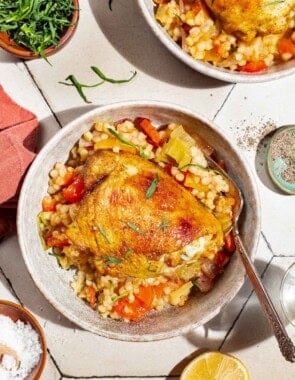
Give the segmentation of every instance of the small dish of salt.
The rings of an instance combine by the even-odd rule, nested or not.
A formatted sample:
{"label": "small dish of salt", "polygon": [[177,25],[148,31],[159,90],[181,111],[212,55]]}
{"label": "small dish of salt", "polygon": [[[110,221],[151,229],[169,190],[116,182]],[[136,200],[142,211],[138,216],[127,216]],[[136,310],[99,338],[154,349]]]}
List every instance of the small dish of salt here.
{"label": "small dish of salt", "polygon": [[288,194],[295,194],[295,125],[287,125],[279,128],[274,134],[271,139],[268,147],[267,156],[267,164],[269,173],[271,178],[276,185],[284,192]]}
{"label": "small dish of salt", "polygon": [[8,301],[0,301],[0,380],[28,380],[39,379],[45,365],[46,357],[46,345],[43,332],[38,322],[35,318],[29,311],[18,305]]}

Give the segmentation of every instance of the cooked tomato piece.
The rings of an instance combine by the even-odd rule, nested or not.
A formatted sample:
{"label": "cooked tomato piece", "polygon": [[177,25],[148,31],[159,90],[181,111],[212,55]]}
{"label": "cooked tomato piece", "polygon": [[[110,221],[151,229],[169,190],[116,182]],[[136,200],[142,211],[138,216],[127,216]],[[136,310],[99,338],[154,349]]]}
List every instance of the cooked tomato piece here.
{"label": "cooked tomato piece", "polygon": [[267,69],[267,65],[266,64],[263,60],[258,60],[260,61],[249,61],[243,66],[239,66],[238,69],[239,71],[252,73],[257,72],[259,72]]}
{"label": "cooked tomato piece", "polygon": [[215,260],[215,264],[221,269],[228,263],[229,259],[228,255],[223,251],[219,251],[216,255]]}
{"label": "cooked tomato piece", "polygon": [[83,197],[85,193],[85,185],[83,180],[80,176],[76,176],[70,185],[62,190],[62,193],[66,201],[70,203],[75,203],[80,201]]}
{"label": "cooked tomato piece", "polygon": [[227,252],[231,254],[235,252],[236,248],[236,246],[234,236],[232,232],[228,233],[230,234],[225,235],[224,240],[224,247]]}
{"label": "cooked tomato piece", "polygon": [[47,237],[46,242],[47,246],[50,247],[55,247],[62,248],[69,245],[69,241],[66,239],[60,239],[51,235]]}
{"label": "cooked tomato piece", "polygon": [[292,40],[285,38],[284,38],[279,41],[278,46],[279,52],[282,54],[288,53],[295,57],[295,44]]}

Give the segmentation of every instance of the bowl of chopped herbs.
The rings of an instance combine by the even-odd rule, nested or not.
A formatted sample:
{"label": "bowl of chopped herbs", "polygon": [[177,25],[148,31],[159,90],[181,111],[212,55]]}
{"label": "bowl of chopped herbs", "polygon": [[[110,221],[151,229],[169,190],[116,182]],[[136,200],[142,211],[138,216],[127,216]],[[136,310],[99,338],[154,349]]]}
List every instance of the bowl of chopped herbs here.
{"label": "bowl of chopped herbs", "polygon": [[42,58],[47,59],[48,56],[53,54],[63,47],[71,38],[76,28],[79,17],[79,0],[0,0],[0,47],[17,56],[25,59]]}

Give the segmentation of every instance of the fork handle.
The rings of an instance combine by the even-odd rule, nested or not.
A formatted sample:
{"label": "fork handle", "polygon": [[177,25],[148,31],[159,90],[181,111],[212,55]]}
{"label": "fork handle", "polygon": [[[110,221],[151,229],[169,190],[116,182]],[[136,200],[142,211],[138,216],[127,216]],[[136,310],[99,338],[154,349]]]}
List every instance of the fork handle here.
{"label": "fork handle", "polygon": [[277,340],[280,349],[282,354],[288,362],[295,362],[295,347],[288,335],[282,322],[267,292],[252,262],[249,257],[239,236],[238,233],[234,233],[235,237],[236,245],[237,249],[239,252],[247,273],[250,279],[254,289],[260,302],[267,317],[269,323]]}

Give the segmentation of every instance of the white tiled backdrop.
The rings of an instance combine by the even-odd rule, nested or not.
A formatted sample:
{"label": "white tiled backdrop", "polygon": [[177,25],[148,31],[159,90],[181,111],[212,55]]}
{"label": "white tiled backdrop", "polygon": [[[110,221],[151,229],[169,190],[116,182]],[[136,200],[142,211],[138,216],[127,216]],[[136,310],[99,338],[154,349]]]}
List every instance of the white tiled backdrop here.
{"label": "white tiled backdrop", "polygon": [[[198,74],[173,57],[160,43],[149,29],[134,0],[114,0],[112,13],[108,7],[108,0],[80,0],[81,16],[76,34],[66,48],[50,58],[51,66],[42,60],[22,61],[0,51],[0,83],[16,102],[34,112],[40,120],[39,147],[62,127],[81,114],[95,107],[122,100],[149,99],[173,102],[195,110],[216,121],[234,142],[240,144],[245,134],[262,139],[265,125],[270,124],[275,128],[281,125],[295,123],[294,90],[295,76],[270,83],[250,85],[228,84]],[[183,336],[158,342],[134,343],[110,340],[83,331],[62,316],[46,300],[34,284],[26,268],[19,249],[16,236],[11,236],[0,243],[0,298],[14,301],[22,304],[34,313],[44,328],[48,343],[48,361],[42,380],[67,379],[117,379],[177,379],[185,363],[197,353],[206,348],[231,353],[243,360],[249,368],[253,380],[295,380],[295,364],[287,363],[282,357],[248,280],[233,301],[224,309],[222,313],[207,324]],[[271,184],[266,173],[263,160],[263,144],[239,148],[246,157],[257,181],[261,199],[262,215],[262,231],[255,263],[278,310],[282,314],[279,302],[279,288],[284,272],[295,259],[295,197],[283,195]],[[97,66],[109,76],[120,78],[128,77],[133,69],[138,73],[131,83],[123,85],[104,84],[100,87],[87,90],[87,96],[93,103],[86,105],[72,88],[58,84],[70,74],[76,75],[82,82],[94,83],[97,79],[89,66]],[[295,327],[287,326],[291,338],[295,341]]]}

